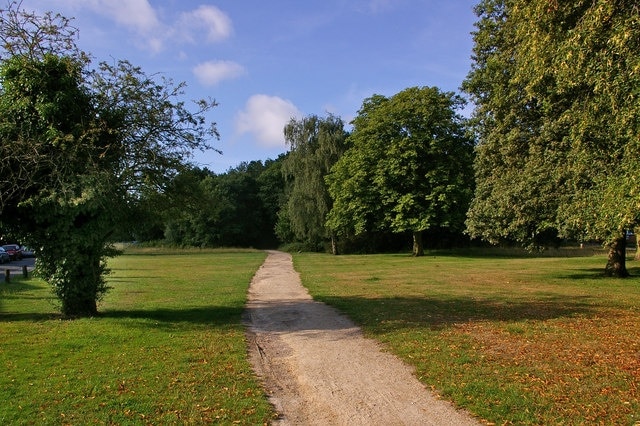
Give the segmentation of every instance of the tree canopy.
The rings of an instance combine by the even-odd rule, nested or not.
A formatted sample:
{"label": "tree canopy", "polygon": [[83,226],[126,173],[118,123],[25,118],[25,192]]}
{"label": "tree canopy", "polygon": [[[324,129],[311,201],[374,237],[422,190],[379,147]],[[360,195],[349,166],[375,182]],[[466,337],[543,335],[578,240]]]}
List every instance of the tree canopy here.
{"label": "tree canopy", "polygon": [[209,149],[209,139],[217,137],[215,126],[206,124],[203,113],[216,105],[211,101],[200,101],[195,112],[190,111],[179,98],[183,85],[151,77],[125,60],[113,65],[103,63],[95,70],[91,70],[86,56],[77,50],[69,19],[53,19],[51,14],[40,16],[22,11],[18,3],[11,3],[0,19],[0,37],[5,43],[0,61],[0,148],[3,160],[0,170],[0,225],[4,235],[15,235],[38,252],[38,273],[52,285],[61,302],[61,312],[71,316],[96,314],[98,301],[105,291],[105,258],[114,253],[109,244],[118,221],[131,205],[135,204],[146,187],[160,188],[186,164],[193,149]]}
{"label": "tree canopy", "polygon": [[476,9],[479,19],[475,35],[474,64],[464,86],[476,105],[474,120],[479,142],[476,165],[477,188],[467,224],[471,234],[494,242],[509,239],[528,245],[543,245],[558,237],[601,241],[613,249],[607,270],[612,275],[625,276],[624,257],[614,256],[624,245],[623,231],[637,226],[639,208],[636,179],[638,153],[638,94],[640,61],[638,57],[640,13],[634,1],[590,1],[562,2],[511,0],[483,0]]}
{"label": "tree canopy", "polygon": [[353,131],[348,140],[348,149],[335,165],[327,178],[334,204],[327,221],[329,228],[342,235],[359,234],[364,232],[386,230],[397,233],[410,232],[414,238],[414,255],[423,254],[422,231],[438,228],[462,229],[473,186],[472,179],[473,141],[465,136],[464,119],[456,112],[465,104],[460,97],[433,87],[412,87],[389,98],[379,95],[366,99],[353,122]]}
{"label": "tree canopy", "polygon": [[347,136],[342,119],[332,115],[323,118],[313,115],[299,120],[293,119],[284,127],[284,134],[289,150],[283,161],[282,170],[287,186],[287,200],[281,211],[279,227],[283,240],[288,232],[298,241],[303,242],[316,249],[331,236],[325,225],[326,217],[332,205],[324,178],[346,149],[345,142]]}

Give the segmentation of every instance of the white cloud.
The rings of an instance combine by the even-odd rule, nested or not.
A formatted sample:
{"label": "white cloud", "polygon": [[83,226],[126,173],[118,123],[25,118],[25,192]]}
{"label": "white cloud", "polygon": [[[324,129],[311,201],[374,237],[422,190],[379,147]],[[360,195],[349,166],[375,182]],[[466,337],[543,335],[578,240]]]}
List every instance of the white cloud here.
{"label": "white cloud", "polygon": [[193,69],[193,73],[202,84],[208,86],[213,86],[224,80],[236,78],[246,73],[246,70],[238,63],[231,61],[208,61],[198,65]]}
{"label": "white cloud", "polygon": [[135,34],[134,40],[138,43],[157,52],[163,47],[162,34],[165,33],[164,26],[159,19],[155,9],[149,4],[148,0],[91,0],[84,2],[73,0],[68,3],[78,8],[84,6],[98,14],[104,16],[125,28]]}
{"label": "white cloud", "polygon": [[292,102],[276,96],[270,96],[262,94],[252,95],[247,102],[244,109],[237,114],[236,119],[236,129],[239,134],[249,133],[253,134],[259,143],[266,147],[284,147],[284,137],[283,130],[285,125],[289,122],[291,118],[298,118],[303,115]]}
{"label": "white cloud", "polygon": [[161,26],[155,11],[147,0],[99,0],[94,3],[106,15],[112,18],[118,23],[130,28],[140,33],[151,33],[155,31]]}
{"label": "white cloud", "polygon": [[176,33],[179,37],[192,43],[202,41],[203,39],[199,34],[201,31],[205,34],[204,40],[208,42],[213,43],[218,42],[227,38],[233,33],[233,28],[232,23],[229,17],[217,7],[203,5],[189,12],[182,13],[176,24],[175,29]]}
{"label": "white cloud", "polygon": [[64,2],[75,9],[86,8],[99,15],[106,17],[134,34],[131,38],[134,43],[154,52],[159,52],[165,49],[167,42],[206,43],[212,43],[219,42],[229,37],[233,32],[233,27],[231,19],[217,7],[202,5],[195,9],[181,13],[176,17],[172,15],[159,15],[160,8],[155,10],[148,0],[59,0]]}

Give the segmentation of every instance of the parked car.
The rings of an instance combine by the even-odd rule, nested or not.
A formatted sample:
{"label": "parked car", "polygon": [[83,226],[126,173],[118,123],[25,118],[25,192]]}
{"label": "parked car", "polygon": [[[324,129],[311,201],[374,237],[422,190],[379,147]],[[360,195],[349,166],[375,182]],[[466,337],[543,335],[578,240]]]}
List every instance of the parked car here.
{"label": "parked car", "polygon": [[21,249],[22,258],[30,258],[35,257],[35,253],[34,252],[31,248],[24,246],[22,246]]}
{"label": "parked car", "polygon": [[6,244],[8,245],[3,245],[2,247],[9,255],[11,260],[18,260],[22,259],[22,251],[20,246],[16,244]]}
{"label": "parked car", "polygon": [[10,255],[3,249],[5,248],[0,247],[0,264],[3,264],[10,261]]}

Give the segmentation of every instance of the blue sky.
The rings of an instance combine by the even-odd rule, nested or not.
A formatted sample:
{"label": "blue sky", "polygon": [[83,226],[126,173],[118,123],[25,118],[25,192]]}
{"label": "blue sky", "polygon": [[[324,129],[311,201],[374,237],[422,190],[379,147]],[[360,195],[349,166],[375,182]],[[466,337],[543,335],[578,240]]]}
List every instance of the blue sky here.
{"label": "blue sky", "polygon": [[78,46],[93,55],[96,61],[126,59],[142,68],[148,74],[159,74],[187,84],[186,100],[210,97],[220,103],[208,117],[216,123],[222,139],[211,143],[224,153],[196,154],[195,161],[219,174],[244,161],[274,159],[286,150],[282,129],[291,117],[338,115],[347,123],[355,116],[363,100],[375,94],[390,96],[411,86],[435,86],[448,91],[457,91],[470,66],[475,0],[191,0],[23,0],[22,7],[29,10],[58,12],[74,19],[73,23],[79,30]]}

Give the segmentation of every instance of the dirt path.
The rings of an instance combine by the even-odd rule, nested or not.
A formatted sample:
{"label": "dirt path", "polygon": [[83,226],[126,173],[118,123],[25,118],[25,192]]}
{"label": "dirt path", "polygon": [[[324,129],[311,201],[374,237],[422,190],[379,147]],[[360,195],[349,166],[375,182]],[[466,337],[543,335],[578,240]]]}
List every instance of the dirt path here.
{"label": "dirt path", "polygon": [[478,425],[474,419],[433,396],[411,373],[411,369],[392,355],[382,352],[376,343],[363,337],[361,331],[350,320],[327,305],[314,301],[300,282],[298,274],[294,271],[290,254],[270,251],[265,262],[257,272],[250,286],[246,318],[248,325],[249,344],[253,366],[264,381],[271,400],[281,417],[274,424],[290,425]]}

